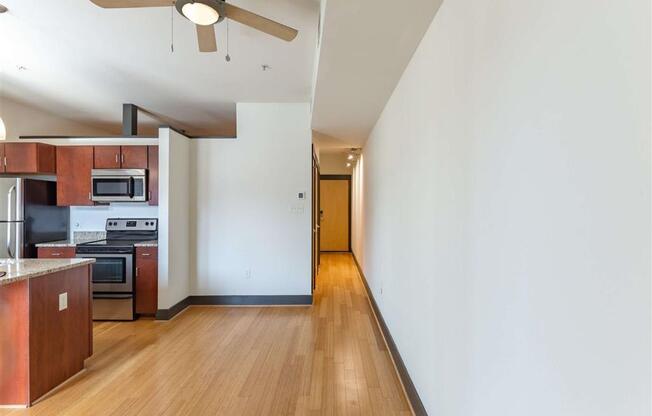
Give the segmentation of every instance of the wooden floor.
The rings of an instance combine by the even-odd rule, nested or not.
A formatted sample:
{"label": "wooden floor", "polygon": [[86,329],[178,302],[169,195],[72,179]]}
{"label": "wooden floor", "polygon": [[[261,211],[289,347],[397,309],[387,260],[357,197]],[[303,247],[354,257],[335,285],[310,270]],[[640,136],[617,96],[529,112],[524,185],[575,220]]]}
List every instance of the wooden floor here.
{"label": "wooden floor", "polygon": [[192,307],[170,321],[141,320],[130,323],[100,323],[95,325],[95,354],[87,362],[87,369],[44,400],[27,410],[0,410],[1,415],[269,415],[410,415],[409,407],[369,305],[364,289],[350,254],[324,254],[313,307],[274,307],[262,308]]}

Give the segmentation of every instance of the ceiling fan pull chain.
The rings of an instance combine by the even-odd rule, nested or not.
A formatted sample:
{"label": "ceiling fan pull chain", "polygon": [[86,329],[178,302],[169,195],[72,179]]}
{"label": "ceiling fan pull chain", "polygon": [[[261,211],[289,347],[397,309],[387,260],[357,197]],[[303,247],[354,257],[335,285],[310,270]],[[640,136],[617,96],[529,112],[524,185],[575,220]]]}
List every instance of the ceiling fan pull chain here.
{"label": "ceiling fan pull chain", "polygon": [[229,52],[229,20],[230,19],[226,18],[226,42],[226,46],[227,52],[225,58],[226,62],[230,62],[231,58]]}
{"label": "ceiling fan pull chain", "polygon": [[171,8],[171,53],[174,53],[174,8],[175,10],[174,3]]}

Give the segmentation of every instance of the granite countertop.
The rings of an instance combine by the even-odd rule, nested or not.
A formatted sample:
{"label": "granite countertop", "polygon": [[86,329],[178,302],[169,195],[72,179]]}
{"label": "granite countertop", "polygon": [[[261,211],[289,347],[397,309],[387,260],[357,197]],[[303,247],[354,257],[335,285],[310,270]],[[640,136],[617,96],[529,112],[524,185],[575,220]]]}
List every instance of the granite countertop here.
{"label": "granite countertop", "polygon": [[0,259],[0,272],[6,272],[6,276],[0,277],[0,286],[8,285],[15,282],[33,278],[86,265],[94,263],[96,259],[88,258],[77,258],[73,259]]}
{"label": "granite countertop", "polygon": [[95,241],[101,240],[106,238],[106,232],[99,231],[97,232],[87,232],[75,232],[73,239],[41,243],[34,245],[37,247],[75,247],[79,244]]}
{"label": "granite countertop", "polygon": [[158,247],[158,241],[156,240],[152,240],[148,241],[145,241],[137,243],[134,244],[135,247]]}

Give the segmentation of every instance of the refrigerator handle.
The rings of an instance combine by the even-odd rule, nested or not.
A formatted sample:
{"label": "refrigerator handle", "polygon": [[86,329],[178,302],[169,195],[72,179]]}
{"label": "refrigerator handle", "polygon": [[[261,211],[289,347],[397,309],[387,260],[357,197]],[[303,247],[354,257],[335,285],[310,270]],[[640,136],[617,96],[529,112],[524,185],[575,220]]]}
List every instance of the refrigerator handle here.
{"label": "refrigerator handle", "polygon": [[13,220],[12,215],[12,195],[16,190],[16,186],[12,185],[9,190],[7,196],[7,219],[8,223],[7,228],[7,253],[10,258],[14,259],[16,254],[12,253],[11,242],[11,221]]}

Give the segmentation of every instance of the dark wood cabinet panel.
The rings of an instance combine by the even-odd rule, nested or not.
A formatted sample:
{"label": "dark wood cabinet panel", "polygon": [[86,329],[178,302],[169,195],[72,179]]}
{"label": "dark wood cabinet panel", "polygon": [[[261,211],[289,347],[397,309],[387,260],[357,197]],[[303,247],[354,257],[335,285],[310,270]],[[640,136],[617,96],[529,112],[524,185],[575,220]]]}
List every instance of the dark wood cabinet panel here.
{"label": "dark wood cabinet panel", "polygon": [[[92,323],[89,305],[91,301],[90,282],[90,266],[84,266],[47,275],[30,280],[30,349],[30,398],[31,403],[83,369],[85,359],[91,355]],[[67,308],[59,311],[59,296],[63,293],[67,293]]]}
{"label": "dark wood cabinet panel", "polygon": [[120,169],[121,165],[121,146],[94,146],[94,169]]}
{"label": "dark wood cabinet panel", "polygon": [[1,367],[0,376],[0,405],[19,404],[29,404],[29,320],[28,281],[24,280],[0,287],[0,340],[0,363],[11,363],[11,365]]}
{"label": "dark wood cabinet panel", "polygon": [[121,167],[124,169],[148,169],[148,146],[121,146]]}
{"label": "dark wood cabinet panel", "polygon": [[159,180],[159,150],[158,146],[148,146],[148,171],[149,177],[148,181],[149,201],[149,205],[157,206],[159,203],[159,194],[158,190]]}
{"label": "dark wood cabinet panel", "polygon": [[158,249],[151,247],[136,247],[136,313],[152,315],[156,313],[158,306],[158,256],[157,258]]}
{"label": "dark wood cabinet panel", "polygon": [[[19,405],[28,406],[60,384],[83,369],[85,360],[92,354],[92,320],[91,265],[86,265],[0,286],[0,370],[0,405]],[[67,297],[67,307],[60,309],[59,298],[64,292]]]}
{"label": "dark wood cabinet panel", "polygon": [[41,143],[6,143],[4,146],[4,168],[6,173],[32,173],[55,174],[56,170],[56,164],[55,159],[56,149],[54,146]]}
{"label": "dark wood cabinet panel", "polygon": [[57,151],[56,155],[57,173],[57,205],[62,206],[73,206],[93,205],[91,198],[91,173],[94,163],[94,150],[93,146],[60,146]]}
{"label": "dark wood cabinet panel", "polygon": [[62,259],[71,258],[75,258],[76,254],[75,247],[38,247],[38,258],[64,258]]}

